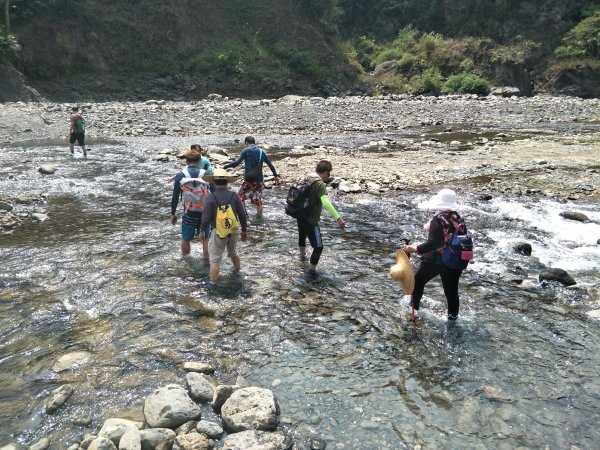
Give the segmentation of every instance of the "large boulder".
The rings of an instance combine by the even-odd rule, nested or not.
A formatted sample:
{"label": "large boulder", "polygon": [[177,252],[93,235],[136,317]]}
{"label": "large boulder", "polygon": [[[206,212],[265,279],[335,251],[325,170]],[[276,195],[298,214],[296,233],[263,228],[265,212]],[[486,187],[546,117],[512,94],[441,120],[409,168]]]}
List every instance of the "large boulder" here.
{"label": "large boulder", "polygon": [[141,450],[141,438],[140,431],[135,427],[129,427],[125,433],[121,438],[119,442],[119,447],[118,445],[119,450]]}
{"label": "large boulder", "polygon": [[133,429],[138,430],[138,427],[135,422],[129,420],[117,418],[108,418],[104,423],[101,429],[98,434],[99,437],[103,437],[112,441],[116,445],[114,446],[119,446],[120,441],[123,436],[128,430]]}
{"label": "large boulder", "polygon": [[165,428],[155,428],[151,429],[140,430],[141,450],[170,450],[176,437],[176,433],[172,430]]}
{"label": "large boulder", "polygon": [[267,389],[256,387],[248,387],[237,390],[233,393],[221,408],[222,419],[226,429],[232,432],[236,432],[248,430],[259,430],[268,431],[273,430],[277,427],[279,412],[279,406],[273,392]]}
{"label": "large boulder", "polygon": [[548,268],[543,270],[539,275],[539,281],[557,281],[567,286],[575,285],[576,281],[564,270],[559,268]]}
{"label": "large boulder", "polygon": [[280,432],[273,433],[254,430],[250,430],[246,431],[228,435],[225,440],[221,450],[241,450],[245,449],[276,450],[285,450],[290,448],[293,443],[293,441],[284,434]]}
{"label": "large boulder", "polygon": [[144,413],[146,421],[151,428],[167,428],[174,429],[186,422],[199,419],[201,415],[201,411],[199,407],[189,396],[186,390],[182,387],[177,385],[171,384],[156,390],[147,397],[144,406]]}
{"label": "large boulder", "polygon": [[581,222],[585,222],[589,221],[589,218],[584,213],[573,211],[564,211],[559,214],[563,218],[567,219]]}
{"label": "large boulder", "polygon": [[96,437],[90,444],[88,448],[88,450],[117,450],[117,448],[111,440],[103,437]]}
{"label": "large boulder", "polygon": [[186,382],[189,394],[193,400],[203,402],[212,402],[214,395],[214,386],[203,373],[191,372],[186,375]]}
{"label": "large boulder", "polygon": [[27,102],[40,102],[45,100],[37,91],[26,84],[26,80],[24,76],[9,63],[5,62],[0,62],[0,102],[16,102],[20,101]]}

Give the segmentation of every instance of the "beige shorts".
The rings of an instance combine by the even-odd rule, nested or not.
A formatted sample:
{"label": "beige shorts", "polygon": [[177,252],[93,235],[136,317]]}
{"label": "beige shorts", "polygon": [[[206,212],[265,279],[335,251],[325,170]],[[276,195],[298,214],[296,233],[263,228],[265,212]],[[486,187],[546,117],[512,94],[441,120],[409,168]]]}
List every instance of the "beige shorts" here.
{"label": "beige shorts", "polygon": [[216,229],[212,229],[209,240],[208,250],[209,252],[209,259],[211,264],[220,264],[225,249],[227,249],[229,258],[232,258],[238,256],[237,249],[237,244],[240,238],[240,233],[232,233],[229,237],[222,239],[217,236]]}

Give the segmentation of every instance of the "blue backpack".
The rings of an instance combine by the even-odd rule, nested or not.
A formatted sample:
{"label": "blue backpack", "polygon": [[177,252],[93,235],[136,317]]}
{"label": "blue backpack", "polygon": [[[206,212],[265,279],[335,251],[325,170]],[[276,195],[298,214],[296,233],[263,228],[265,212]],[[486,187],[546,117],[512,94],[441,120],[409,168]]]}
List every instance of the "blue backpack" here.
{"label": "blue backpack", "polygon": [[442,225],[444,234],[444,243],[440,250],[442,262],[450,268],[457,270],[462,270],[466,268],[469,263],[473,258],[473,248],[474,246],[472,237],[466,233],[466,227],[463,219],[457,213],[453,212],[450,214],[443,214],[441,213],[436,216]]}

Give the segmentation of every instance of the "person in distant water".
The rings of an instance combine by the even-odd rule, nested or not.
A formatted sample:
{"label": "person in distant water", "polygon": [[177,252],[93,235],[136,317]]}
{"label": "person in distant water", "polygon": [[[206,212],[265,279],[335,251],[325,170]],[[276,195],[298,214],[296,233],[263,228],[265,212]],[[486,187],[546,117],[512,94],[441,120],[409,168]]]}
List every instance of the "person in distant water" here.
{"label": "person in distant water", "polygon": [[[205,171],[205,175],[212,175],[213,173],[213,169],[211,165],[210,161],[206,156],[202,155],[202,150],[203,150],[200,144],[193,144],[189,147],[193,150],[196,150],[200,152],[202,156],[201,155],[200,165],[200,169]],[[213,192],[215,188],[214,184],[210,183],[210,191]]]}
{"label": "person in distant water", "polygon": [[69,129],[70,137],[70,147],[71,155],[74,156],[74,143],[77,142],[81,146],[83,153],[84,157],[87,157],[87,151],[85,145],[85,121],[83,117],[82,113],[79,107],[72,107],[72,113],[70,117],[70,131]]}
{"label": "person in distant water", "polygon": [[[237,246],[239,239],[244,243],[247,239],[247,218],[244,206],[238,194],[228,188],[228,183],[234,181],[237,177],[228,173],[225,169],[216,169],[212,175],[206,175],[202,178],[208,182],[214,183],[216,187],[215,191],[208,196],[202,219],[200,239],[204,242],[208,242],[208,247],[210,262],[209,278],[211,283],[216,283],[219,277],[221,259],[226,248],[236,271],[241,270],[241,261],[237,251]],[[217,213],[220,208],[224,212],[229,206],[241,227],[241,235],[239,229],[229,226],[229,230],[224,230],[217,223]],[[212,230],[209,236],[204,230],[211,225]],[[226,234],[218,235],[224,231]]]}
{"label": "person in distant water", "polygon": [[[459,310],[459,280],[462,273],[461,269],[453,269],[447,266],[442,262],[441,253],[448,232],[444,233],[444,228],[452,228],[463,220],[457,212],[458,206],[456,194],[452,189],[443,189],[419,206],[431,209],[438,210],[427,226],[428,230],[428,237],[427,241],[417,246],[406,246],[402,249],[408,254],[415,253],[421,256],[421,263],[415,275],[415,284],[411,299],[414,309],[418,311],[420,307],[420,302],[423,295],[425,284],[435,277],[440,275],[445,296],[447,300],[447,316],[449,321],[454,321],[458,318]],[[468,232],[465,225],[464,233]]]}
{"label": "person in distant water", "polygon": [[298,243],[301,261],[306,261],[306,239],[307,237],[313,250],[310,259],[309,274],[316,275],[316,268],[324,248],[319,223],[323,207],[327,210],[341,229],[345,229],[345,222],[331,203],[327,195],[326,188],[326,183],[331,177],[332,165],[330,161],[322,160],[317,163],[315,173],[310,174],[307,178],[310,178],[312,183],[309,188],[308,195],[309,208],[306,214],[297,218],[298,238]]}
{"label": "person in distant water", "polygon": [[247,136],[243,142],[246,146],[237,159],[223,166],[226,169],[238,166],[244,160],[244,181],[238,193],[243,202],[249,198],[252,204],[256,205],[257,217],[262,217],[263,211],[262,193],[264,188],[264,178],[262,170],[262,166],[263,162],[267,164],[275,178],[275,184],[278,185],[280,181],[280,177],[277,173],[275,168],[269,159],[265,151],[256,144],[255,138],[251,136]]}
{"label": "person in distant water", "polygon": [[[201,180],[201,176],[205,173],[204,169],[200,169],[201,154],[199,150],[191,149],[185,153],[187,167],[175,175],[174,180],[173,191],[171,203],[171,222],[174,226],[178,221],[177,208],[182,195],[181,180],[185,178],[198,178],[201,183],[206,185],[206,195],[208,195],[208,184]],[[199,237],[202,218],[202,211],[185,211],[182,217],[181,234],[181,248],[182,256],[185,257],[191,253],[191,243],[195,237]],[[205,260],[208,260],[208,242],[203,242],[203,255]],[[208,235],[209,227],[204,230]]]}

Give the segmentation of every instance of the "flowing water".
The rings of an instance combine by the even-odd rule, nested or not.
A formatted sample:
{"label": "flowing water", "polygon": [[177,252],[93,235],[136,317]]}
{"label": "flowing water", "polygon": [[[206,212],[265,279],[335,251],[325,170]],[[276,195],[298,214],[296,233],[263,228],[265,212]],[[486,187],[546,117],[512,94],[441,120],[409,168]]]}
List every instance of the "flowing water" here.
{"label": "flowing water", "polygon": [[[379,197],[368,195],[332,196],[348,225],[343,232],[324,213],[322,225],[325,245],[318,278],[308,277],[295,252],[295,222],[283,213],[283,190],[266,191],[265,218],[258,223],[252,214],[249,242],[241,246],[243,276],[233,276],[229,260],[222,265],[223,280],[216,289],[206,289],[208,271],[195,244],[192,259],[182,260],[179,253],[179,227],[169,224],[170,186],[165,179],[173,170],[151,160],[142,144],[106,143],[94,147],[88,160],[68,158],[65,147],[51,146],[0,148],[0,193],[46,195],[46,202],[16,206],[19,211],[43,211],[50,217],[42,223],[29,221],[9,234],[0,235],[2,268],[0,279],[0,446],[14,440],[28,446],[42,437],[50,436],[53,448],[62,449],[79,440],[84,430],[70,424],[73,417],[90,415],[96,432],[106,418],[138,412],[146,396],[158,386],[183,382],[182,361],[211,361],[225,382],[241,372],[253,384],[274,390],[282,410],[281,427],[293,434],[300,448],[307,448],[307,439],[314,434],[326,440],[329,448],[361,449],[436,448],[594,448],[600,441],[600,378],[600,323],[585,313],[600,308],[598,294],[600,219],[598,204],[561,204],[548,200],[500,197],[482,203],[475,193],[462,195],[465,217],[477,243],[476,259],[461,279],[461,316],[453,325],[445,320],[445,301],[439,280],[429,283],[415,332],[398,285],[391,282],[387,273],[402,235],[420,241],[432,212],[415,208],[425,193],[404,191]],[[54,388],[67,382],[76,387],[74,396],[52,416],[43,412],[44,401]],[[579,283],[571,289],[536,281],[544,265],[566,269]],[[91,352],[92,360],[74,371],[55,373],[51,367],[60,356],[75,351]],[[592,218],[588,224],[564,220],[557,215],[563,209],[577,209]],[[513,252],[512,243],[531,242],[534,256],[528,257]],[[41,176],[36,169],[45,162],[59,165],[55,176]]]}

